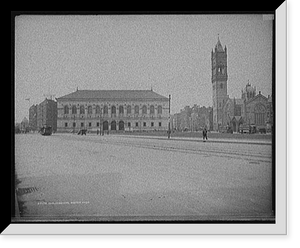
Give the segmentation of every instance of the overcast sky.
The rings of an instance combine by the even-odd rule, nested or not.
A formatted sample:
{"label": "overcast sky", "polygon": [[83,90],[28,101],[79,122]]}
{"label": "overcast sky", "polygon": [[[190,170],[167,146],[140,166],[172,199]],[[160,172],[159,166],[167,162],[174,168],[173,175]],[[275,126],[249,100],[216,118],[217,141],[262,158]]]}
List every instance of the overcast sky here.
{"label": "overcast sky", "polygon": [[272,94],[272,22],[270,16],[256,15],[98,15],[66,16],[36,15],[30,16],[22,15],[15,18],[15,121],[20,122],[26,115],[28,119],[28,110],[31,105],[39,103],[45,99],[45,95],[49,93],[58,97],[74,92],[76,88],[83,89],[105,90],[132,89],[144,90],[152,88],[156,92],[167,97],[171,93],[171,114],[178,112],[186,105],[212,106],[211,61],[211,52],[218,40],[218,33],[222,45],[227,47],[228,61],[228,93],[230,97],[240,98],[242,90],[248,81],[266,96]]}

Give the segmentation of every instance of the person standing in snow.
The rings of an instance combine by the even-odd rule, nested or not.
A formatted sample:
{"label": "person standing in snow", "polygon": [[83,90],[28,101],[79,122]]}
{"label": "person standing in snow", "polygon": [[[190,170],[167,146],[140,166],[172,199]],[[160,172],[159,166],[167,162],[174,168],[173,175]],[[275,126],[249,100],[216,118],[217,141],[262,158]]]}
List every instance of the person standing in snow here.
{"label": "person standing in snow", "polygon": [[205,127],[203,130],[203,140],[204,142],[208,139],[207,134],[207,130]]}

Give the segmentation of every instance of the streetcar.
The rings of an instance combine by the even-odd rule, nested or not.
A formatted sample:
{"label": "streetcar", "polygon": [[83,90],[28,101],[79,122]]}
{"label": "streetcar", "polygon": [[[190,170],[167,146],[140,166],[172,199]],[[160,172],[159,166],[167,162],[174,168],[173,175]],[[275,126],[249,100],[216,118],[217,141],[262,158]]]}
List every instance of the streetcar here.
{"label": "streetcar", "polygon": [[50,126],[46,126],[42,127],[40,131],[41,135],[45,136],[52,135],[52,127]]}

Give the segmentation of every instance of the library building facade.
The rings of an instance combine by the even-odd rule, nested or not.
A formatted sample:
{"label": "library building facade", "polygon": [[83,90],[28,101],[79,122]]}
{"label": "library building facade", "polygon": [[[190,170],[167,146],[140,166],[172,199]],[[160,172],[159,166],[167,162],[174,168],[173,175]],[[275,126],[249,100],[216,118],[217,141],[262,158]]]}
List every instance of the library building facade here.
{"label": "library building facade", "polygon": [[57,98],[57,132],[77,132],[82,129],[86,129],[90,132],[96,132],[101,131],[107,132],[138,131],[155,131],[168,129],[169,115],[169,99],[151,90],[76,90],[76,91],[61,97]]}

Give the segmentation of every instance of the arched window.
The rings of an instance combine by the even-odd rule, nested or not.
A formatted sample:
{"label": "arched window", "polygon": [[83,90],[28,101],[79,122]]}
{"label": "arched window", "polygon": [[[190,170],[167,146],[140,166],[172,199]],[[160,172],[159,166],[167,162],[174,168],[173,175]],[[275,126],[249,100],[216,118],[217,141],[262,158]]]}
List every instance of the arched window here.
{"label": "arched window", "polygon": [[150,114],[154,114],[154,106],[152,104],[150,107]]}
{"label": "arched window", "polygon": [[92,106],[88,106],[88,114],[92,114]]}
{"label": "arched window", "polygon": [[127,114],[131,114],[131,106],[129,104],[127,107]]}
{"label": "arched window", "polygon": [[135,109],[135,114],[139,114],[139,106],[137,104],[134,109]]}
{"label": "arched window", "polygon": [[255,124],[258,125],[265,125],[266,115],[266,107],[262,104],[258,103],[255,107],[254,109],[255,119]]}
{"label": "arched window", "polygon": [[96,105],[96,110],[95,108],[96,114],[100,114],[100,106],[98,105]]}
{"label": "arched window", "polygon": [[223,88],[223,84],[221,82],[220,87],[222,90]]}
{"label": "arched window", "polygon": [[80,108],[80,114],[85,114],[85,110],[84,105],[81,105]]}
{"label": "arched window", "polygon": [[121,104],[121,106],[119,106],[119,114],[123,115],[124,113],[124,108]]}
{"label": "arched window", "polygon": [[64,114],[69,114],[69,108],[66,104],[64,107]]}
{"label": "arched window", "polygon": [[158,107],[158,114],[162,114],[162,106],[160,104]]}
{"label": "arched window", "polygon": [[111,114],[116,114],[116,107],[113,105],[111,108]]}
{"label": "arched window", "polygon": [[108,114],[108,106],[106,105],[104,105],[103,110],[103,114]]}
{"label": "arched window", "polygon": [[147,114],[147,106],[145,105],[143,105],[142,110],[142,114]]}
{"label": "arched window", "polygon": [[76,105],[73,105],[72,108],[72,114],[77,114],[77,110]]}

